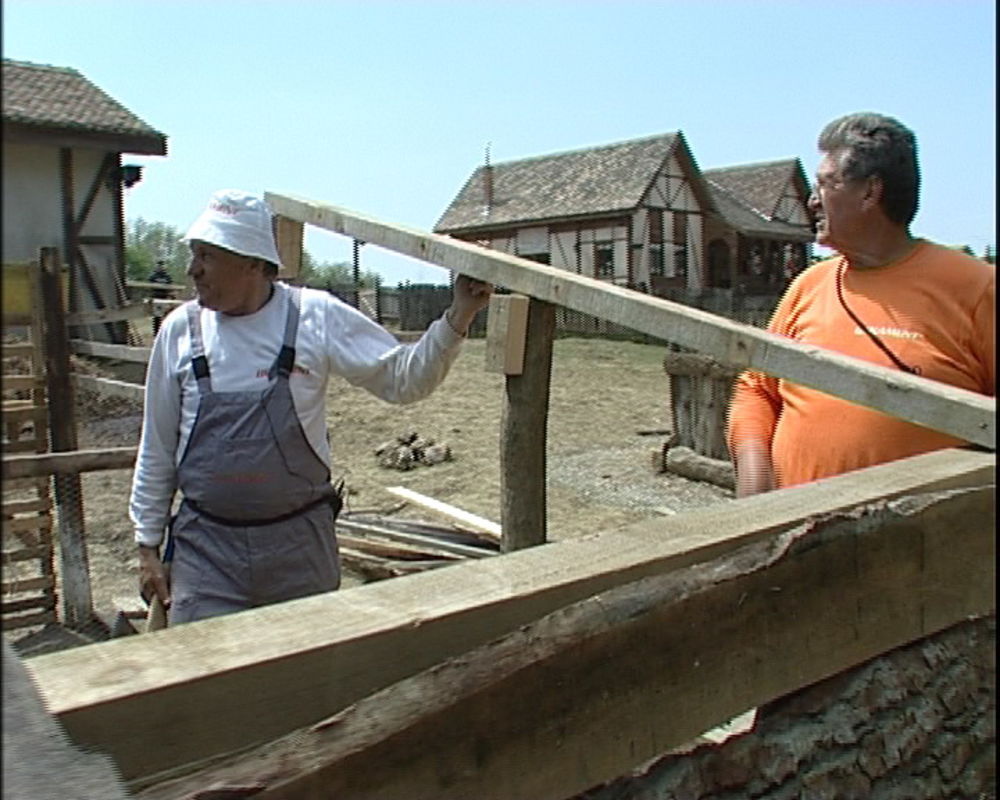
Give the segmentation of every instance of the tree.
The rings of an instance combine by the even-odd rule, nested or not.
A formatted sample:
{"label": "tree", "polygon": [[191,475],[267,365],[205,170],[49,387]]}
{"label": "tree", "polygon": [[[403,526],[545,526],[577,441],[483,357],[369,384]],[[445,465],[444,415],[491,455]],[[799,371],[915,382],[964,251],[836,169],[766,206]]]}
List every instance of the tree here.
{"label": "tree", "polygon": [[128,280],[146,281],[154,269],[157,261],[162,260],[173,281],[180,284],[185,283],[185,274],[190,258],[189,247],[181,241],[182,233],[174,227],[162,222],[150,222],[140,217],[126,223],[126,269]]}
{"label": "tree", "polygon": [[[157,261],[162,260],[174,283],[183,284],[187,281],[185,274],[190,261],[190,250],[182,240],[183,233],[169,224],[158,222],[150,222],[140,217],[126,223],[126,250],[127,280],[146,281],[153,270]],[[330,286],[353,286],[353,270],[351,262],[319,262],[307,251],[303,250],[301,268],[298,282],[304,285],[324,289]],[[377,273],[363,270],[360,276],[362,288],[373,288],[379,279]]]}

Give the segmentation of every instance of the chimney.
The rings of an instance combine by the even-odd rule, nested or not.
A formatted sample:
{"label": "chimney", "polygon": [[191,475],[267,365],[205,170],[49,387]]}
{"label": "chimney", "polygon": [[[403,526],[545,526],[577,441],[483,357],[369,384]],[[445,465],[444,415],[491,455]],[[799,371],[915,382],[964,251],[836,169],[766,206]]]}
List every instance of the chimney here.
{"label": "chimney", "polygon": [[483,175],[484,195],[483,217],[488,217],[491,212],[493,204],[493,169],[490,162],[490,143],[488,142],[486,146],[485,157],[485,163]]}

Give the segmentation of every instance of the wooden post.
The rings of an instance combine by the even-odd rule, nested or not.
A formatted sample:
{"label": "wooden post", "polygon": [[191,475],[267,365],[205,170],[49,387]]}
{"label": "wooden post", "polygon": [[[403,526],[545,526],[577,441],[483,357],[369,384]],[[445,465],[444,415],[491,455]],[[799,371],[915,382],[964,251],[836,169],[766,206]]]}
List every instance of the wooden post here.
{"label": "wooden post", "polygon": [[529,305],[522,374],[506,376],[505,402],[502,411],[500,437],[502,551],[507,552],[544,543],[546,539],[546,435],[553,339],[555,327],[555,305],[531,298]]}
{"label": "wooden post", "polygon": [[[69,347],[63,307],[60,261],[57,248],[42,248],[40,258],[46,340],[45,352],[51,446],[53,452],[74,451],[78,449],[72,381],[70,377]],[[55,500],[58,511],[59,548],[63,596],[63,615],[65,624],[70,627],[80,627],[94,620],[84,528],[81,481],[79,473],[54,476]]]}

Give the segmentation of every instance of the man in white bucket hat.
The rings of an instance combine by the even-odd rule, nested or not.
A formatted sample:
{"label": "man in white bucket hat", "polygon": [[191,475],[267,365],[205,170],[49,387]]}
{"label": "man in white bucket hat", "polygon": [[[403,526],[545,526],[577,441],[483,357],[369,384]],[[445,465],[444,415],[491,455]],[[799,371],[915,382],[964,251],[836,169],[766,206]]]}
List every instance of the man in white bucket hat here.
{"label": "man in white bucket hat", "polygon": [[[414,344],[404,345],[366,316],[326,292],[287,285],[276,280],[279,267],[269,208],[261,198],[239,190],[218,191],[184,237],[193,252],[188,272],[199,296],[166,317],[154,342],[147,372],[143,428],[130,497],[130,511],[139,552],[140,582],[147,596],[154,594],[168,607],[171,625],[336,589],[341,578],[333,526],[340,503],[340,492],[331,485],[325,409],[328,376],[337,374],[391,403],[412,403],[430,394],[446,376],[474,316],[487,304],[492,287],[464,276],[456,278],[452,305]],[[169,515],[177,491],[182,499],[174,518]],[[169,582],[163,562],[170,561]]]}

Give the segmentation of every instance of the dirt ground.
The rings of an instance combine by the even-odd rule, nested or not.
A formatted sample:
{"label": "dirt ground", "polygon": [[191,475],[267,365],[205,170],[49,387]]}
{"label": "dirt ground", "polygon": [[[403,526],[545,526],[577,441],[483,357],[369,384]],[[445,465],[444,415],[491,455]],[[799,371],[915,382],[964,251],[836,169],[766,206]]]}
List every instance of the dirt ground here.
{"label": "dirt ground", "polygon": [[[662,370],[662,346],[595,339],[563,339],[555,341],[548,432],[548,528],[550,541],[625,526],[637,520],[725,501],[733,495],[715,486],[653,472],[650,454],[661,446],[670,427],[669,380]],[[403,486],[498,522],[500,514],[499,434],[504,377],[484,371],[484,340],[467,341],[450,375],[433,396],[412,406],[392,406],[336,378],[330,384],[327,406],[335,475],[343,475],[349,490],[349,510],[389,509],[398,501],[384,487]],[[86,531],[95,608],[103,614],[137,606],[135,559],[127,508],[131,471],[118,470],[83,474],[82,479]],[[80,448],[136,445],[141,425],[140,408],[127,402],[84,395],[78,398]],[[379,444],[409,430],[450,446],[454,460],[430,467],[421,466],[405,472],[378,467],[374,451]],[[431,513],[411,506],[398,511],[399,516],[442,522]],[[344,588],[360,583],[359,577],[346,575]]]}

